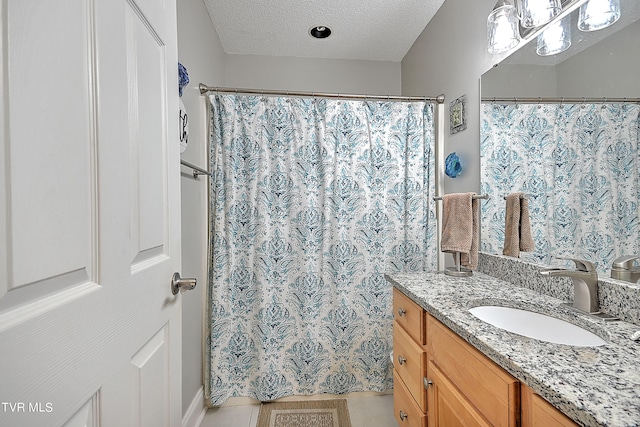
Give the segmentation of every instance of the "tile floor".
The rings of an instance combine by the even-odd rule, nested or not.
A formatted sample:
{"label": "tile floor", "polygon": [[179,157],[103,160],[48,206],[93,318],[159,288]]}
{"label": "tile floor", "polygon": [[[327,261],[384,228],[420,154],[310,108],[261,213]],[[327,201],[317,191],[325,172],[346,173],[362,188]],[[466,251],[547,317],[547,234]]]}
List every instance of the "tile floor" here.
{"label": "tile floor", "polygon": [[[352,427],[398,427],[393,414],[393,394],[354,393],[346,396],[333,396],[329,398],[346,398],[351,419]],[[199,427],[256,427],[260,404],[248,404],[236,406],[225,406],[208,410],[202,422]],[[328,397],[313,397],[319,399]],[[287,400],[295,400],[291,398]]]}

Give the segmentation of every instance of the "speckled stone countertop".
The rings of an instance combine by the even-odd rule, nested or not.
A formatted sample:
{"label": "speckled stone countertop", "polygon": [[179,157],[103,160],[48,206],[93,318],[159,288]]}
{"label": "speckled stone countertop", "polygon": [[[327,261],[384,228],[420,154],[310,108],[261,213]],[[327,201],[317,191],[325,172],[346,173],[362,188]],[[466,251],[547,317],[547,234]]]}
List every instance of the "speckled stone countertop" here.
{"label": "speckled stone countertop", "polygon": [[[580,314],[563,305],[561,300],[476,272],[472,277],[458,278],[438,273],[421,273],[405,274],[399,273],[386,276],[387,280],[429,313],[576,422],[585,426],[640,426],[640,342],[630,340],[630,336],[640,328],[624,321],[606,322]],[[598,335],[608,342],[598,347],[576,347],[545,342],[508,332],[477,319],[467,309],[481,305],[497,305],[524,309],[550,315],[578,325]]]}

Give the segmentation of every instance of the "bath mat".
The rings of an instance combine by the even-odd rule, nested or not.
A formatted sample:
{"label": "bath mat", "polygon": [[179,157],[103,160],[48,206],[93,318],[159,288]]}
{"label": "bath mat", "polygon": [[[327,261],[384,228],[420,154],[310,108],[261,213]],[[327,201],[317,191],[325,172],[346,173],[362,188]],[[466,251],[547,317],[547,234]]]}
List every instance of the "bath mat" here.
{"label": "bath mat", "polygon": [[346,399],[337,399],[335,400],[299,401],[263,403],[260,408],[257,424],[258,427],[351,427],[350,418]]}

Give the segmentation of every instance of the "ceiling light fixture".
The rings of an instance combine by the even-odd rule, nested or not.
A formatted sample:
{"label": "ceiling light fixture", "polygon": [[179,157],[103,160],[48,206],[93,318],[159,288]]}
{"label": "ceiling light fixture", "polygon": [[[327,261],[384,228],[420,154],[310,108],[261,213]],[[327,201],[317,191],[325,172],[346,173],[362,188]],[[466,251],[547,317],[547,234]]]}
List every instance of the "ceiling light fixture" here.
{"label": "ceiling light fixture", "polygon": [[596,31],[608,27],[617,21],[620,17],[620,4],[619,0],[589,0],[589,1],[580,6],[579,12],[578,27],[581,31]]}
{"label": "ceiling light fixture", "polygon": [[313,37],[317,39],[324,39],[330,36],[332,32],[330,28],[326,26],[314,26],[316,27],[313,27],[309,30],[309,34]]}
{"label": "ceiling light fixture", "polygon": [[516,7],[508,0],[499,0],[494,7],[487,20],[487,28],[488,50],[490,54],[497,54],[505,52],[514,47],[520,42],[518,17]]}
{"label": "ceiling light fixture", "polygon": [[561,2],[560,0],[516,0],[521,25],[525,28],[535,28],[548,23],[562,11]]}
{"label": "ceiling light fixture", "polygon": [[566,17],[548,26],[537,38],[537,46],[536,53],[541,56],[548,56],[560,53],[568,49],[571,45],[571,16],[566,16]]}

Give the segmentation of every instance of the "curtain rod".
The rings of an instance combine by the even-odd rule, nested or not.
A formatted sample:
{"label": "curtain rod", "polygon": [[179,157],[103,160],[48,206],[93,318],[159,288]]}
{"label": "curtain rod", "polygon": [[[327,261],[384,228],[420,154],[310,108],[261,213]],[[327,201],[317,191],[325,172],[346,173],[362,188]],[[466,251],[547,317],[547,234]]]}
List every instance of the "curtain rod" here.
{"label": "curtain rod", "polygon": [[303,97],[319,97],[337,99],[358,100],[405,101],[410,102],[429,101],[436,102],[440,104],[444,103],[445,97],[443,94],[436,97],[402,96],[397,96],[391,95],[387,96],[377,95],[360,95],[346,94],[311,92],[282,91],[249,89],[241,88],[210,87],[200,82],[199,87],[200,93],[203,95],[209,92],[236,93],[262,95],[290,96]]}
{"label": "curtain rod", "polygon": [[580,98],[574,97],[525,97],[521,98],[517,97],[505,98],[485,97],[480,99],[484,103],[511,103],[520,104],[555,103],[579,104],[584,103],[640,103],[640,98],[630,98],[626,97],[622,98],[609,98],[605,97],[595,98],[592,97],[588,98],[584,97]]}

